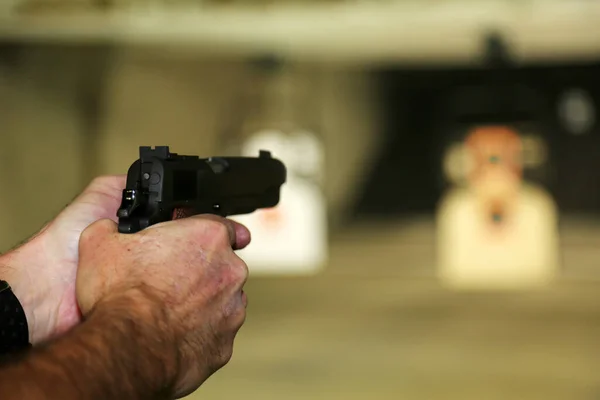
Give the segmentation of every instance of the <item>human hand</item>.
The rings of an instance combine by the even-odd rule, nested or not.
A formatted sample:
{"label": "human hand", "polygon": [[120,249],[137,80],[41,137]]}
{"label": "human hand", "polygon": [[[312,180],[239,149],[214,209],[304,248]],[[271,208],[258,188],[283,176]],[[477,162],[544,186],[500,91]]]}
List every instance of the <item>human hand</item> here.
{"label": "human hand", "polygon": [[170,367],[156,368],[169,376],[156,376],[157,381],[166,381],[177,399],[190,394],[214,373],[228,363],[232,355],[234,338],[245,321],[247,300],[243,290],[248,274],[247,266],[233,251],[247,246],[250,241],[250,232],[240,224],[217,216],[192,216],[185,219],[157,224],[135,234],[119,234],[115,222],[108,220],[98,221],[86,229],[81,236],[79,247],[80,256],[76,290],[78,302],[84,317],[93,312],[95,307],[110,307],[110,299],[126,298],[132,291],[137,293],[136,298],[143,298],[144,307],[139,306],[140,301],[132,302],[132,307],[138,307],[140,318],[147,313],[143,310],[153,310],[159,316],[150,329],[144,329],[143,335],[152,335],[162,359],[161,364]]}
{"label": "human hand", "polygon": [[116,213],[121,201],[121,193],[125,186],[126,176],[106,176],[97,178],[68,206],[52,221],[25,243],[0,257],[0,278],[8,281],[24,308],[27,316],[30,334],[30,341],[34,344],[56,337],[82,321],[75,295],[75,283],[78,260],[78,244],[81,232],[89,225],[98,220],[107,218],[117,221]]}

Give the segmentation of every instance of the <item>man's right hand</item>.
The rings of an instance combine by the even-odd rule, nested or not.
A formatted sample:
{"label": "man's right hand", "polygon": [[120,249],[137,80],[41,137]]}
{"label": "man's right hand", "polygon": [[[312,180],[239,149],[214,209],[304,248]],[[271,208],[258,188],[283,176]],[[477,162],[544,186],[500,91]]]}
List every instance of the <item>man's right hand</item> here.
{"label": "man's right hand", "polygon": [[230,220],[210,215],[203,215],[157,224],[135,234],[118,234],[116,223],[111,220],[101,220],[88,227],[81,236],[79,247],[80,256],[77,278],[77,299],[84,318],[103,308],[108,309],[119,304],[130,304],[133,312],[146,322],[144,326],[152,327],[149,332],[143,332],[157,347],[153,350],[162,364],[157,370],[162,376],[151,377],[160,385],[172,389],[172,395],[179,398],[188,395],[199,387],[208,377],[228,363],[232,355],[234,338],[245,321],[246,298],[243,290],[248,274],[247,266],[233,251],[248,246],[251,234],[245,227]]}

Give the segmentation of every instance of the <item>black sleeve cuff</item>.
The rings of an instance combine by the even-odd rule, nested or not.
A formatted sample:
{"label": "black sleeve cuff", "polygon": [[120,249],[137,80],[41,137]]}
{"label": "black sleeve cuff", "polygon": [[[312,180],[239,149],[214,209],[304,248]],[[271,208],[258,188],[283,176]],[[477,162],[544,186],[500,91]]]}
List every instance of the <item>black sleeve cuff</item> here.
{"label": "black sleeve cuff", "polygon": [[12,353],[23,349],[29,347],[29,333],[26,315],[19,301],[12,291],[12,290],[6,281],[0,281],[0,355]]}

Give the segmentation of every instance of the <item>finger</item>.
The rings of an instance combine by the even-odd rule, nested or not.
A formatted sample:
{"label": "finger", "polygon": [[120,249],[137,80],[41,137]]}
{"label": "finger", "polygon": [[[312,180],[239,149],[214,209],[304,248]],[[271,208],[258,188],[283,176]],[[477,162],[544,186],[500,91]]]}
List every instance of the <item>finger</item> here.
{"label": "finger", "polygon": [[243,289],[241,292],[242,301],[242,305],[243,303],[244,308],[247,308],[248,304],[248,298],[246,293]]}
{"label": "finger", "polygon": [[251,233],[247,227],[235,221],[219,216],[212,214],[196,214],[193,208],[178,208],[173,211],[173,220],[195,216],[199,216],[229,224],[228,229],[230,233],[230,241],[234,250],[240,250],[248,246],[251,241]]}
{"label": "finger", "polygon": [[127,175],[120,174],[122,175],[110,175],[100,176],[96,178],[90,183],[86,189],[86,191],[98,191],[111,193],[114,192],[118,193],[120,195],[122,191],[126,187]]}
{"label": "finger", "polygon": [[232,247],[235,247],[237,238],[236,233],[236,229],[230,220],[220,216],[212,214],[201,214],[192,217],[195,218],[199,218],[205,220],[212,220],[224,225],[227,229],[228,236],[229,238],[229,242]]}
{"label": "finger", "polygon": [[231,296],[229,304],[231,309],[235,311],[234,314],[240,316],[244,316],[248,303],[248,297],[244,290],[244,287],[249,277],[249,270],[245,261],[236,254],[232,254],[231,257],[230,265],[233,270],[235,278],[235,283],[231,288]]}
{"label": "finger", "polygon": [[234,224],[236,231],[236,244],[233,250],[241,250],[245,248],[250,244],[251,240],[251,233],[249,229],[244,225],[240,223],[235,221],[230,221]]}
{"label": "finger", "polygon": [[75,198],[71,205],[71,208],[75,207],[79,211],[76,213],[82,216],[86,216],[90,223],[99,219],[106,218],[110,218],[117,223],[118,219],[116,214],[122,200],[122,192],[126,185],[126,175],[113,175],[109,176],[101,176],[96,178],[88,185],[84,191]]}
{"label": "finger", "polygon": [[227,228],[231,245],[233,250],[240,250],[248,246],[251,240],[251,234],[248,228],[240,223],[227,218],[212,214],[207,214],[203,215],[200,215],[200,217],[220,222],[224,224]]}
{"label": "finger", "polygon": [[80,248],[87,246],[94,245],[104,240],[105,238],[118,232],[118,227],[116,223],[110,219],[101,219],[91,224],[86,228],[81,233],[79,242]]}
{"label": "finger", "polygon": [[232,254],[232,259],[231,264],[233,267],[235,269],[238,283],[235,288],[236,291],[241,293],[249,277],[249,269],[246,263],[240,256],[236,254]]}
{"label": "finger", "polygon": [[229,243],[234,250],[238,250],[238,237],[237,233],[239,229],[243,236],[244,234],[241,229],[237,228],[239,224],[229,219],[213,214],[201,214],[195,215],[190,218],[197,218],[205,220],[209,220],[217,222],[224,225],[227,229],[227,234],[229,237]]}
{"label": "finger", "polygon": [[86,230],[90,230],[90,229],[98,234],[105,235],[113,234],[118,232],[118,227],[117,223],[112,220],[108,218],[103,218],[105,219],[100,219],[91,224]]}

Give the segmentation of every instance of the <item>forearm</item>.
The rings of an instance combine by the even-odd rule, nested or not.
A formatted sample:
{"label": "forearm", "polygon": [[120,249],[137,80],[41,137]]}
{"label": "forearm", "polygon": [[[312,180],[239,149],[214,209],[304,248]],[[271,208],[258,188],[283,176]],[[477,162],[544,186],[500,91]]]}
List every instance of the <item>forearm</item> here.
{"label": "forearm", "polygon": [[167,328],[160,325],[166,323],[161,314],[160,307],[154,307],[146,301],[142,293],[136,290],[101,302],[83,323],[59,339],[33,349],[21,359],[0,368],[0,392],[5,400],[28,398],[32,400],[43,399],[151,399],[168,398],[173,380],[172,371],[176,371],[176,350],[165,347],[169,340],[162,340]]}

